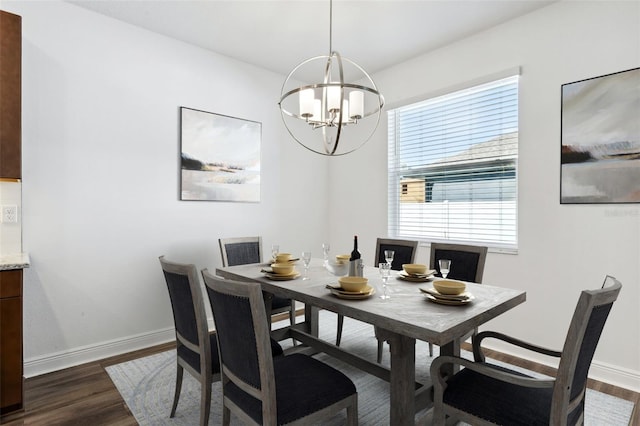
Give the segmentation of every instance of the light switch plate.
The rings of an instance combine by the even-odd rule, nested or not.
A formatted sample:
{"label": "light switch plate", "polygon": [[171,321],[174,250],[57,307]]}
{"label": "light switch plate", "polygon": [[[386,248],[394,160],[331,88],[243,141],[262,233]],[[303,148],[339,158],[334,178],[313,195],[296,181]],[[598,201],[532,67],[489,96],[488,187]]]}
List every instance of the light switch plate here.
{"label": "light switch plate", "polygon": [[3,205],[2,208],[2,213],[1,217],[3,223],[17,223],[18,221],[18,209],[16,205]]}

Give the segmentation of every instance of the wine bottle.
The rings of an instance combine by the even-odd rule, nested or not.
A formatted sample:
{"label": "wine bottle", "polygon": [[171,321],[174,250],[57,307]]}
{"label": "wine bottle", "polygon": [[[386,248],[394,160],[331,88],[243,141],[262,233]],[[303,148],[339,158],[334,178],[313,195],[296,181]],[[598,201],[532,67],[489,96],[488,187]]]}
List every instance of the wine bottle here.
{"label": "wine bottle", "polygon": [[352,252],[351,253],[350,257],[350,261],[353,261],[361,258],[360,252],[358,250],[358,239],[357,235],[355,236],[354,237],[354,247]]}

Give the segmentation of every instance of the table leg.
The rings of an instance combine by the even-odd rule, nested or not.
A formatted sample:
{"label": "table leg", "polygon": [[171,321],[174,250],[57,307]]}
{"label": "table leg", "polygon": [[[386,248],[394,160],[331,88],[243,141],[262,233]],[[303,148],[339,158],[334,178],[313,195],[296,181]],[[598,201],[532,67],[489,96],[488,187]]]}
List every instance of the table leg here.
{"label": "table leg", "polygon": [[[461,352],[461,343],[460,339],[454,339],[454,340],[441,346],[440,347],[440,355],[447,355],[459,357]],[[446,372],[451,375],[459,371],[460,367],[461,366],[457,365],[453,366],[449,365],[450,371]]]}
{"label": "table leg", "polygon": [[319,328],[319,308],[305,303],[305,310],[304,308],[305,316],[306,332],[316,337],[318,336]]}
{"label": "table leg", "polygon": [[273,294],[268,292],[263,291],[263,297],[265,308],[266,315],[268,324],[271,324],[271,315],[272,306]]}
{"label": "table leg", "polygon": [[415,339],[385,330],[386,338],[390,346],[390,424],[395,426],[415,424]]}

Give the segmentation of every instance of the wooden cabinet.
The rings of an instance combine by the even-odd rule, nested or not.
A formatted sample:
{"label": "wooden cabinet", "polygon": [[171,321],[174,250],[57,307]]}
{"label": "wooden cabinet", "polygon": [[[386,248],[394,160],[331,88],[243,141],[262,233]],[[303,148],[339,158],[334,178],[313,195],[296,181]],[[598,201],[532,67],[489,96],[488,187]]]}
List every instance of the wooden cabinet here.
{"label": "wooden cabinet", "polygon": [[[0,11],[0,179],[21,179],[21,59],[22,53],[21,17],[4,11]],[[23,409],[23,332],[22,269],[0,271],[0,414]]]}
{"label": "wooden cabinet", "polygon": [[21,17],[4,11],[0,11],[0,140],[0,178],[6,178],[21,179],[21,50],[22,37],[21,32]]}
{"label": "wooden cabinet", "polygon": [[22,298],[23,278],[23,269],[0,271],[0,413],[4,414],[23,408],[23,302]]}

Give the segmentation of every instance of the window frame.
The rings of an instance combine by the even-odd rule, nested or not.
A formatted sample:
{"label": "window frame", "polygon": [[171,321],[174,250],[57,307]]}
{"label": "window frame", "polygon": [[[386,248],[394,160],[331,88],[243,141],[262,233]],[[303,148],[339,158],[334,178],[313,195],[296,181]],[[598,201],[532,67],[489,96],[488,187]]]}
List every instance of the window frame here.
{"label": "window frame", "polygon": [[[387,140],[388,144],[388,182],[389,186],[388,197],[388,236],[395,238],[413,238],[427,243],[434,242],[442,242],[484,245],[489,247],[491,252],[517,253],[519,241],[518,236],[518,212],[519,208],[518,195],[518,160],[519,154],[518,143],[520,127],[520,116],[519,118],[521,85],[520,76],[520,68],[516,67],[494,74],[417,98],[413,98],[401,104],[393,105],[387,111],[387,126],[394,124],[396,128],[388,128]],[[453,97],[455,93],[471,89],[479,86],[498,82],[510,78],[514,78],[516,85],[516,126],[515,153],[512,158],[500,158],[496,157],[495,162],[508,166],[501,171],[496,167],[496,173],[502,173],[503,178],[499,176],[494,179],[506,178],[504,182],[514,186],[512,199],[514,213],[513,221],[513,242],[480,240],[476,241],[469,238],[418,238],[414,235],[400,232],[400,208],[401,198],[409,196],[400,190],[402,184],[403,191],[405,183],[401,183],[402,171],[398,164],[400,144],[391,138],[399,135],[397,119],[390,120],[389,115],[403,108],[410,108],[424,102],[447,96]],[[439,167],[426,164],[422,168],[428,173],[435,174],[434,170]],[[428,202],[429,194],[426,180],[425,185],[424,202]],[[463,166],[457,169],[471,171],[474,166]],[[500,206],[504,206],[507,201],[500,196]],[[424,226],[424,221],[416,220],[416,225]],[[405,175],[407,181],[415,176]],[[490,178],[478,181],[488,181],[495,178]],[[488,165],[493,159],[485,161]],[[470,182],[477,178],[471,177]],[[468,203],[474,203],[473,198]],[[512,164],[511,170],[508,164]]]}

